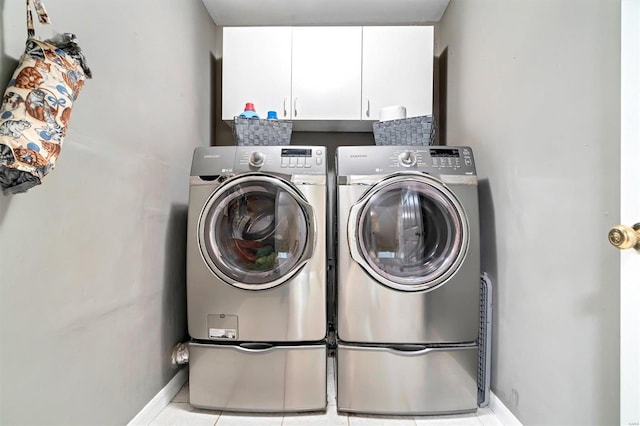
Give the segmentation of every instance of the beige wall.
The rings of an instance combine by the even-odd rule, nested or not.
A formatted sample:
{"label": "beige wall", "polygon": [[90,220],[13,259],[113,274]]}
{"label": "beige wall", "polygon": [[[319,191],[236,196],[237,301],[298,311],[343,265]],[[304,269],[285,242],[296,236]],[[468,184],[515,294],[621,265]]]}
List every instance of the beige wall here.
{"label": "beige wall", "polygon": [[[175,2],[170,0],[108,1],[63,0],[46,2],[56,30],[77,33],[95,77],[88,81],[74,108],[70,127],[58,164],[42,185],[22,194],[0,197],[0,424],[127,424],[176,373],[169,362],[173,345],[186,337],[185,264],[186,213],[189,171],[193,147],[211,143],[212,86],[215,28],[200,0]],[[24,2],[0,0],[1,81],[3,89],[25,42]]]}
{"label": "beige wall", "polygon": [[452,0],[436,31],[438,64],[447,87],[440,99],[441,112],[446,118],[446,144],[468,144],[474,148],[481,186],[482,265],[495,282],[492,390],[524,424],[572,425],[619,424],[619,275],[618,254],[608,246],[606,234],[619,218],[620,62],[620,3],[614,0],[517,1],[509,0]]}

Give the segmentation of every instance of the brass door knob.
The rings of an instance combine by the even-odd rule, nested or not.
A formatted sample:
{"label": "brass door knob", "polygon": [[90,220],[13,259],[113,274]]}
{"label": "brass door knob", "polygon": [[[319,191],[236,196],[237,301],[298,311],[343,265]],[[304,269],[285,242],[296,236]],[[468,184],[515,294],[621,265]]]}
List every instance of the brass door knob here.
{"label": "brass door knob", "polygon": [[636,223],[633,227],[622,225],[616,225],[608,232],[608,241],[615,247],[622,249],[626,249],[633,248],[638,251],[640,251],[640,223]]}

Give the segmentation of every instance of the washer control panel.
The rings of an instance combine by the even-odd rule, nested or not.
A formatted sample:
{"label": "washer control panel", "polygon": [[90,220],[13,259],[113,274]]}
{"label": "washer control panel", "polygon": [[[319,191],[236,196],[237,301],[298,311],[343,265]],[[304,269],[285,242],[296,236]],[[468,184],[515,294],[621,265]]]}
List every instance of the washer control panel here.
{"label": "washer control panel", "polygon": [[242,146],[237,148],[234,171],[251,171],[274,172],[285,174],[326,174],[326,147],[298,146]]}
{"label": "washer control panel", "polygon": [[326,163],[326,147],[322,146],[215,146],[211,147],[200,147],[195,149],[192,163],[191,176],[215,176],[251,172],[276,173],[287,175],[326,175],[327,168]]}
{"label": "washer control panel", "polygon": [[475,165],[471,148],[464,146],[426,146],[422,147],[410,146],[377,146],[355,147],[339,147],[336,152],[337,166],[337,175],[364,175],[379,174],[414,170],[433,174],[446,175],[475,175]]}

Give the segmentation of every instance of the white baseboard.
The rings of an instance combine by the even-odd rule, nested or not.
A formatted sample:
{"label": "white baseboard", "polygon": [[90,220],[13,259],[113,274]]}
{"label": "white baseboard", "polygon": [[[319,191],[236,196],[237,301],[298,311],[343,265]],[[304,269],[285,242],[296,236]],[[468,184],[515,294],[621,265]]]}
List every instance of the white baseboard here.
{"label": "white baseboard", "polygon": [[523,426],[522,424],[516,417],[496,395],[491,391],[489,401],[489,407],[494,413],[498,418],[503,425],[508,426]]}
{"label": "white baseboard", "polygon": [[178,371],[175,375],[155,396],[151,401],[145,405],[141,411],[128,423],[128,426],[148,426],[172,400],[186,382],[188,378],[188,368],[185,367]]}

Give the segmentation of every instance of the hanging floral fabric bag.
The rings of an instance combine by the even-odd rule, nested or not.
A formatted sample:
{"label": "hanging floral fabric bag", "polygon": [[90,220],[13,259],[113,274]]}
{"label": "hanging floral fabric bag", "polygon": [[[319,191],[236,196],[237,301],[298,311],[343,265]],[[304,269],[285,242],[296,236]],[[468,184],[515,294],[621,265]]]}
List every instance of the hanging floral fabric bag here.
{"label": "hanging floral fabric bag", "polygon": [[[54,167],[61,150],[64,138],[66,134],[73,105],[86,79],[91,77],[91,73],[73,34],[66,33],[57,35],[47,40],[41,41],[35,35],[31,10],[31,0],[26,0],[28,37],[25,50],[2,98],[0,106],[0,184],[5,194],[19,193],[41,184],[42,180]],[[41,0],[33,0],[41,24],[49,24],[50,20]]]}

